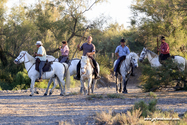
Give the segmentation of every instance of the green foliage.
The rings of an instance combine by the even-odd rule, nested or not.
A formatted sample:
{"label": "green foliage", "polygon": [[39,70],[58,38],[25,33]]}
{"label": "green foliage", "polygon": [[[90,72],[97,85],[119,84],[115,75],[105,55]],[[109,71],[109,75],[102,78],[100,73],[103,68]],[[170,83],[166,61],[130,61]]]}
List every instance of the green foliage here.
{"label": "green foliage", "polygon": [[80,81],[75,80],[72,75],[71,77],[70,75],[70,88],[74,88],[80,86]]}
{"label": "green foliage", "polygon": [[140,115],[146,117],[150,112],[149,113],[149,108],[147,104],[142,100],[140,101],[135,103],[133,109],[132,107],[131,111],[138,109],[141,109],[139,110],[143,113]]}
{"label": "green foliage", "polygon": [[138,102],[137,101],[131,109],[131,111],[138,109],[140,109],[141,113],[141,116],[145,117],[149,116],[156,111],[157,98],[156,100],[157,95],[155,93],[151,92],[150,91],[149,95],[146,96],[146,98],[151,97],[151,99],[148,104],[148,105],[142,100]]}
{"label": "green foliage", "polygon": [[107,97],[110,98],[115,98],[124,99],[126,97],[122,96],[124,95],[118,94],[114,93],[116,94],[107,94]]}
{"label": "green foliage", "polygon": [[186,84],[185,82],[187,74],[187,73],[185,70],[184,72],[179,70],[180,69],[180,65],[177,64],[171,60],[165,60],[167,61],[163,62],[163,66],[162,66],[158,68],[153,68],[149,65],[144,65],[142,68],[142,76],[140,77],[142,86],[143,86],[143,91],[147,92],[150,91],[155,91],[159,89],[167,87],[171,87],[175,85],[176,85],[176,79],[180,84],[180,82],[182,83],[181,87],[186,87],[185,84]]}
{"label": "green foliage", "polygon": [[104,98],[103,95],[97,94],[91,94],[93,95],[89,95],[87,98],[88,100],[99,99],[103,99]]}
{"label": "green foliage", "polygon": [[20,89],[26,89],[30,87],[31,81],[27,74],[27,72],[25,68],[22,73],[22,71],[19,71],[16,75],[14,80],[14,84],[18,85],[22,85],[20,86],[24,87]]}
{"label": "green foliage", "polygon": [[100,67],[100,73],[99,74],[104,77],[108,77],[106,76],[110,75],[110,73],[111,73],[109,68],[105,67],[102,65]]}

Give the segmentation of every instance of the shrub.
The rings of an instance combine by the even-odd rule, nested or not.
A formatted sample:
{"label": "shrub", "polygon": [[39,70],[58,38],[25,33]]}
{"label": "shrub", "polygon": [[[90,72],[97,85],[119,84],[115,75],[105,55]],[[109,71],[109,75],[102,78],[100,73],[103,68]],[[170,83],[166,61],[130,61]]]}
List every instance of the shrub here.
{"label": "shrub", "polygon": [[175,63],[170,60],[167,60],[161,67],[157,68],[153,68],[149,65],[146,65],[142,66],[143,71],[142,72],[142,76],[140,77],[143,88],[142,88],[144,92],[155,91],[162,88],[171,87],[175,85],[176,83],[176,79],[178,82],[182,82],[182,83],[185,88],[186,81],[185,81],[187,77],[187,72],[181,71],[179,69],[180,65],[179,67],[178,64]]}
{"label": "shrub", "polygon": [[105,68],[102,64],[100,67],[100,73],[99,74],[104,77],[108,77],[106,76],[110,75],[110,69],[106,67]]}
{"label": "shrub", "polygon": [[17,90],[18,89],[26,89],[30,87],[31,81],[29,77],[28,76],[26,69],[22,70],[24,71],[19,71],[16,75],[14,79],[14,85],[17,87],[13,88]]}
{"label": "shrub", "polygon": [[126,97],[122,96],[124,95],[118,94],[114,93],[116,94],[107,94],[107,97],[110,98],[115,98],[124,99]]}

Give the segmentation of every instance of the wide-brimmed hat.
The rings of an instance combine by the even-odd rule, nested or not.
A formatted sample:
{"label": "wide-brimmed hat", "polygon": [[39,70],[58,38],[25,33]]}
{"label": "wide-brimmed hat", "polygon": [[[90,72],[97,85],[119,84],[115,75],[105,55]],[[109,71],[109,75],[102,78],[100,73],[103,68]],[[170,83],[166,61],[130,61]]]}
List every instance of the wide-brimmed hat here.
{"label": "wide-brimmed hat", "polygon": [[43,45],[41,41],[37,41],[35,45]]}
{"label": "wide-brimmed hat", "polygon": [[163,36],[161,36],[161,40],[165,40],[165,37]]}
{"label": "wide-brimmed hat", "polygon": [[125,40],[123,38],[119,41],[121,42],[125,42]]}

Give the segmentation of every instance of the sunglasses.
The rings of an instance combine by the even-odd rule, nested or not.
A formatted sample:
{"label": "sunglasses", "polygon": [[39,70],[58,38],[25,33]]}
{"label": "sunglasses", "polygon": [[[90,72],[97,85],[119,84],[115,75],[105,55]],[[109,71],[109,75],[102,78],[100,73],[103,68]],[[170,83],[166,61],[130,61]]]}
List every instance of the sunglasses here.
{"label": "sunglasses", "polygon": [[66,42],[61,42],[64,44],[66,44]]}

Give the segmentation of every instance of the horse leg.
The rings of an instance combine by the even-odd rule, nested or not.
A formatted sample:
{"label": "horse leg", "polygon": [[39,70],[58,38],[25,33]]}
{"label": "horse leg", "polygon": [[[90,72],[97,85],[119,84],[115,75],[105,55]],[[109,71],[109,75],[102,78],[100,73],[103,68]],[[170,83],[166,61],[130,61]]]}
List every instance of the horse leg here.
{"label": "horse leg", "polygon": [[118,93],[118,85],[117,81],[119,80],[117,80],[118,78],[116,75],[116,93]]}
{"label": "horse leg", "polygon": [[122,94],[123,93],[127,93],[126,84],[127,86],[127,80],[125,79],[123,79],[124,85]]}
{"label": "horse leg", "polygon": [[31,93],[30,96],[33,96],[34,95],[34,91],[35,79],[33,78],[31,80],[31,84],[30,86],[31,90],[30,88]]}
{"label": "horse leg", "polygon": [[85,84],[84,83],[85,81],[81,79],[80,82],[81,80],[81,92],[80,90],[81,94],[83,90],[84,92],[85,96],[87,92],[86,91]]}
{"label": "horse leg", "polygon": [[90,95],[90,91],[92,82],[92,75],[88,80],[88,95]]}
{"label": "horse leg", "polygon": [[[62,79],[57,78],[57,80],[58,80],[61,91],[61,94],[59,95],[64,96],[65,94],[65,81]],[[62,82],[62,87],[61,85]],[[62,88],[63,85],[63,90]]]}
{"label": "horse leg", "polygon": [[[53,95],[52,94],[56,86],[57,80],[57,78],[53,78],[53,82],[54,84],[50,91],[49,95]],[[51,84],[50,82],[50,84],[49,87]],[[51,82],[52,82],[52,81],[51,80]]]}
{"label": "horse leg", "polygon": [[95,85],[97,81],[96,79],[92,79],[92,85],[91,90],[92,88],[92,93],[93,93]]}
{"label": "horse leg", "polygon": [[120,76],[120,87],[119,92],[122,92],[122,76]]}
{"label": "horse leg", "polygon": [[48,83],[48,84],[45,94],[44,92],[44,96],[47,96],[48,91],[49,87],[50,86],[52,82],[52,78],[51,78]]}

